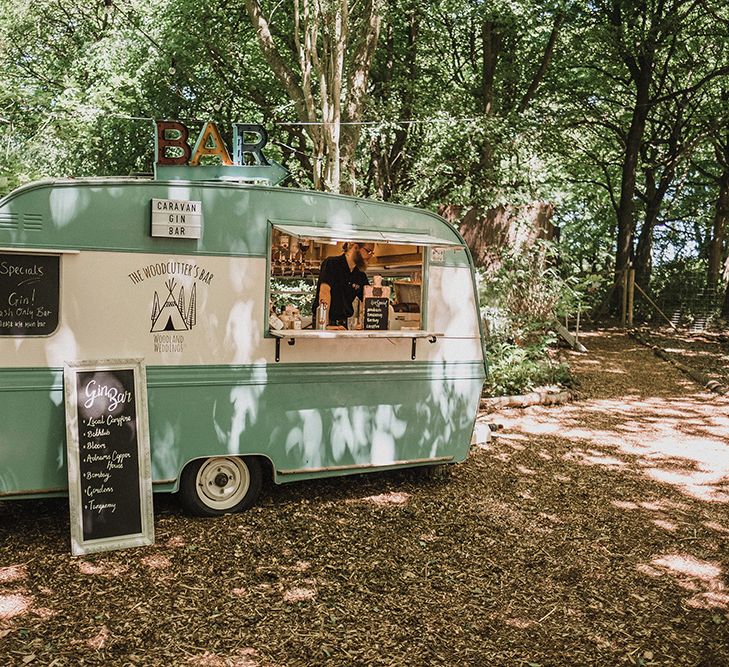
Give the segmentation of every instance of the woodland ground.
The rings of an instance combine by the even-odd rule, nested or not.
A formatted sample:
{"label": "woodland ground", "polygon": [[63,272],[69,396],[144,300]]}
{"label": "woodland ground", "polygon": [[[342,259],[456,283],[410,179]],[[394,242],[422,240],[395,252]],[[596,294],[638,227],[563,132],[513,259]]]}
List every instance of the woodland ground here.
{"label": "woodland ground", "polygon": [[659,346],[668,352],[677,360],[698,371],[702,372],[708,379],[719,382],[725,386],[729,386],[729,335],[710,331],[700,332],[674,331],[665,327],[650,332],[651,342]]}
{"label": "woodland ground", "polygon": [[401,473],[306,483],[268,490],[258,506],[246,513],[207,521],[185,517],[170,497],[155,498],[156,546],[79,558],[70,557],[66,500],[0,502],[0,665],[166,665],[260,667],[307,665],[686,665],[716,667],[729,665],[729,398],[707,393],[623,333],[602,331],[583,335],[590,354],[570,356],[579,384],[579,400],[566,406],[505,411],[485,417],[506,427],[490,444],[477,449],[444,480],[425,480]]}

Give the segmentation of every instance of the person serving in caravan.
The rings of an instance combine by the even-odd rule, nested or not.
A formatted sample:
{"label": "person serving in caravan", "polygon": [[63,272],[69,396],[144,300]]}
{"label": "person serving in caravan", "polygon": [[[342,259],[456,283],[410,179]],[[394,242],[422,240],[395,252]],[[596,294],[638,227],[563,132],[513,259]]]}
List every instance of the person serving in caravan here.
{"label": "person serving in caravan", "polygon": [[330,329],[347,329],[347,321],[354,313],[353,303],[356,298],[363,299],[363,287],[370,284],[365,271],[367,264],[374,252],[374,243],[345,243],[342,255],[326,258],[322,263],[317,284],[313,310],[315,318],[314,327],[318,327],[317,318],[321,312],[326,311],[328,321],[326,327]]}

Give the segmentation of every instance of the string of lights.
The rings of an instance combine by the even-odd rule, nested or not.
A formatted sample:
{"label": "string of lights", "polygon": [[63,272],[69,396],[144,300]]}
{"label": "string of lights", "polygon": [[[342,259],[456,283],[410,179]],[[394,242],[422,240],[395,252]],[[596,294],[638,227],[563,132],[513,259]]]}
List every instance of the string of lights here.
{"label": "string of lights", "polygon": [[[476,122],[482,119],[478,117],[461,117],[447,119],[435,118],[417,119],[395,120],[384,119],[380,120],[350,121],[342,121],[338,123],[327,121],[313,121],[302,122],[274,121],[271,125],[284,127],[307,126],[345,125],[368,126],[391,126],[425,124],[455,124]],[[160,118],[133,116],[121,114],[110,114],[111,116],[123,119],[154,122]],[[195,118],[175,118],[183,122],[198,123],[203,123],[207,121]]]}

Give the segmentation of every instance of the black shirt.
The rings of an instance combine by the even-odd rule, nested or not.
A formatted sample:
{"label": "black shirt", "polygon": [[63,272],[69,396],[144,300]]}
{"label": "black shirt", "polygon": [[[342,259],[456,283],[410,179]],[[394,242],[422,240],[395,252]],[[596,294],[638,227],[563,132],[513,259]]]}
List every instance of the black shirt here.
{"label": "black shirt", "polygon": [[331,304],[329,314],[329,324],[335,324],[346,325],[346,320],[354,314],[352,303],[356,297],[363,299],[363,286],[370,284],[367,275],[356,266],[350,271],[345,253],[341,255],[325,259],[321,265],[313,308],[314,318],[319,304],[320,287],[322,283],[329,284],[331,292]]}

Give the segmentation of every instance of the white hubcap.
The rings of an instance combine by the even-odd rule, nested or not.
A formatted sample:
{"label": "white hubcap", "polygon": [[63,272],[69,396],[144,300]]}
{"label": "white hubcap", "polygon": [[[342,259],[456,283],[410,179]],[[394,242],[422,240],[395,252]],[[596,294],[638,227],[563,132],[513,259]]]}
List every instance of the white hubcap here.
{"label": "white hubcap", "polygon": [[196,483],[199,498],[209,509],[224,510],[232,508],[242,501],[248,490],[250,483],[250,475],[246,465],[242,459],[235,457],[218,457],[209,459],[202,465],[197,474]]}

